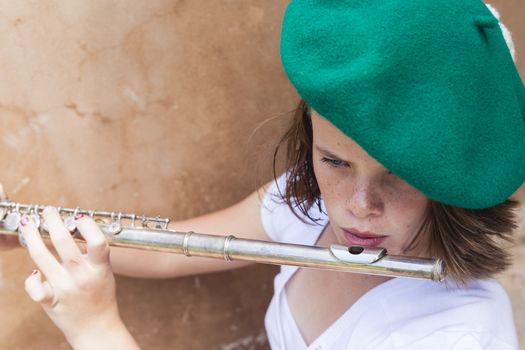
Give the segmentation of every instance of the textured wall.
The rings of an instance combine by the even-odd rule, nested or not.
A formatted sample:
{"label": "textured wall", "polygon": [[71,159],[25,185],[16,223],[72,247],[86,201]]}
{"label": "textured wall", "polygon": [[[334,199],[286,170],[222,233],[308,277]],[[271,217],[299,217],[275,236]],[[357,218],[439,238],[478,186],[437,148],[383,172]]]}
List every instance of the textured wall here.
{"label": "textured wall", "polygon": [[[242,0],[232,1],[100,1],[0,1],[0,115],[2,175],[0,179],[12,198],[18,201],[144,213],[182,219],[224,207],[241,199],[258,186],[257,174],[265,182],[271,177],[265,156],[276,135],[273,122],[252,137],[252,133],[261,121],[291,110],[298,100],[280,68],[278,50],[280,22],[286,2]],[[119,299],[124,319],[146,349],[237,349],[239,343],[264,349],[263,314],[272,292],[271,280],[276,268],[259,267],[216,275],[165,281],[141,281],[119,278]],[[68,348],[66,342],[38,306],[30,302],[23,289],[23,281],[33,267],[25,252],[20,249],[0,256],[0,348],[18,349]]]}
{"label": "textured wall", "polygon": [[[12,198],[18,201],[135,212],[181,219],[218,209],[238,201],[270,177],[268,155],[282,125],[279,120],[270,123],[252,137],[252,133],[261,121],[290,111],[298,99],[281,71],[278,53],[279,28],[286,1],[244,0],[207,1],[203,0],[102,1],[0,1],[0,114],[2,181]],[[263,327],[263,314],[272,292],[273,267],[258,266],[237,271],[165,281],[150,281],[119,278],[119,301],[124,319],[145,349],[267,349]],[[62,336],[36,304],[30,302],[23,289],[23,281],[33,267],[24,250],[18,249],[0,255],[0,348],[19,349],[69,348]],[[521,243],[515,249],[518,261],[502,279],[516,308],[516,319],[519,327],[525,330],[525,275],[520,267],[525,263],[525,240],[523,232]],[[521,72],[525,77],[525,27],[520,21],[525,11],[523,1],[494,1],[516,37]],[[525,333],[521,333],[521,341],[525,346]]]}

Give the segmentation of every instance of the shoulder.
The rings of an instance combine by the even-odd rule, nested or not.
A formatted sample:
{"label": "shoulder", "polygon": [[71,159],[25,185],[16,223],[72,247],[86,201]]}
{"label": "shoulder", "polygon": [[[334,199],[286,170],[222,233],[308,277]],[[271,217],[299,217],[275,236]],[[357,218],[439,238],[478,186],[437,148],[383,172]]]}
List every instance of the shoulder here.
{"label": "shoulder", "polygon": [[391,294],[387,295],[380,304],[388,321],[389,333],[393,344],[397,347],[410,349],[414,346],[428,348],[439,344],[441,349],[517,349],[517,337],[513,319],[511,304],[505,291],[497,281],[490,279],[473,281],[464,286],[460,286],[453,282],[439,283],[428,281],[402,281],[401,286],[395,287]]}
{"label": "shoulder", "polygon": [[[314,205],[308,213],[311,217],[319,219],[316,223],[304,215],[301,214],[299,210],[292,211],[283,198],[286,190],[287,173],[284,173],[269,185],[265,191],[261,207],[261,220],[264,228],[268,236],[275,241],[290,243],[307,244],[313,244],[318,234],[322,228],[328,221],[324,207],[321,200],[321,209]],[[298,232],[301,235],[297,236]]]}

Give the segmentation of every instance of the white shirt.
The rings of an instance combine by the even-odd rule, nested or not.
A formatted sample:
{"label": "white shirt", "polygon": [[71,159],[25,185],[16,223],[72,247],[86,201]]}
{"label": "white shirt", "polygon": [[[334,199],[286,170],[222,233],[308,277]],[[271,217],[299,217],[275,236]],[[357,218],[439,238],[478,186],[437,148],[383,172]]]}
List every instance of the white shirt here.
{"label": "white shirt", "polygon": [[[288,306],[284,286],[299,267],[283,266],[274,281],[274,294],[265,317],[265,326],[270,345],[273,350],[301,350],[356,349],[360,350],[405,349],[442,349],[465,350],[486,349],[503,350],[518,349],[517,338],[509,299],[502,287],[493,279],[473,281],[463,288],[457,286],[454,282],[441,283],[410,278],[393,278],[371,289],[347,310],[311,344],[307,346]],[[321,213],[315,205],[308,214],[321,220],[316,224],[306,224],[299,220],[279,197],[275,182],[264,196],[261,212],[262,222],[267,234],[272,240],[287,243],[314,245],[328,221],[323,205]],[[280,190],[284,193],[285,180],[283,175],[278,181]]]}

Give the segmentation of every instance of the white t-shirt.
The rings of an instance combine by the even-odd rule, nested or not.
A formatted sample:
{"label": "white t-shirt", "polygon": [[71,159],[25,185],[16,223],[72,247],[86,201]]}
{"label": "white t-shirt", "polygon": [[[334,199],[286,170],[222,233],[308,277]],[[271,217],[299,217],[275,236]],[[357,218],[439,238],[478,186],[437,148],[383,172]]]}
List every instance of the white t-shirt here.
{"label": "white t-shirt", "polygon": [[[503,288],[493,279],[472,281],[466,288],[457,287],[455,283],[437,283],[433,281],[399,277],[391,279],[370,290],[347,310],[311,344],[307,346],[289,309],[284,288],[288,280],[299,268],[291,266],[283,266],[274,281],[274,294],[265,317],[265,327],[272,350],[356,350],[409,349],[442,350],[446,349],[463,350],[486,349],[503,350],[518,349],[517,337],[510,302]],[[305,224],[297,218],[280,198],[275,182],[264,196],[261,212],[263,225],[268,235],[272,240],[287,243],[314,245],[328,221],[327,216],[314,205],[309,213],[312,217],[322,219],[316,224]],[[278,181],[280,190],[284,193],[285,179],[282,175]]]}

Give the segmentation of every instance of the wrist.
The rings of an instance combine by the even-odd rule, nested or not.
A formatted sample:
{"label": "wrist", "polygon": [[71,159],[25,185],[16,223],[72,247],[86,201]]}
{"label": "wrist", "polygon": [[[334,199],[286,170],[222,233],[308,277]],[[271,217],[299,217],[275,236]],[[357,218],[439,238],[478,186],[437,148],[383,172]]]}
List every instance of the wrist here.
{"label": "wrist", "polygon": [[81,331],[77,333],[66,337],[68,341],[75,350],[94,349],[94,348],[103,350],[104,349],[139,349],[137,344],[119,316],[107,322],[102,322]]}

